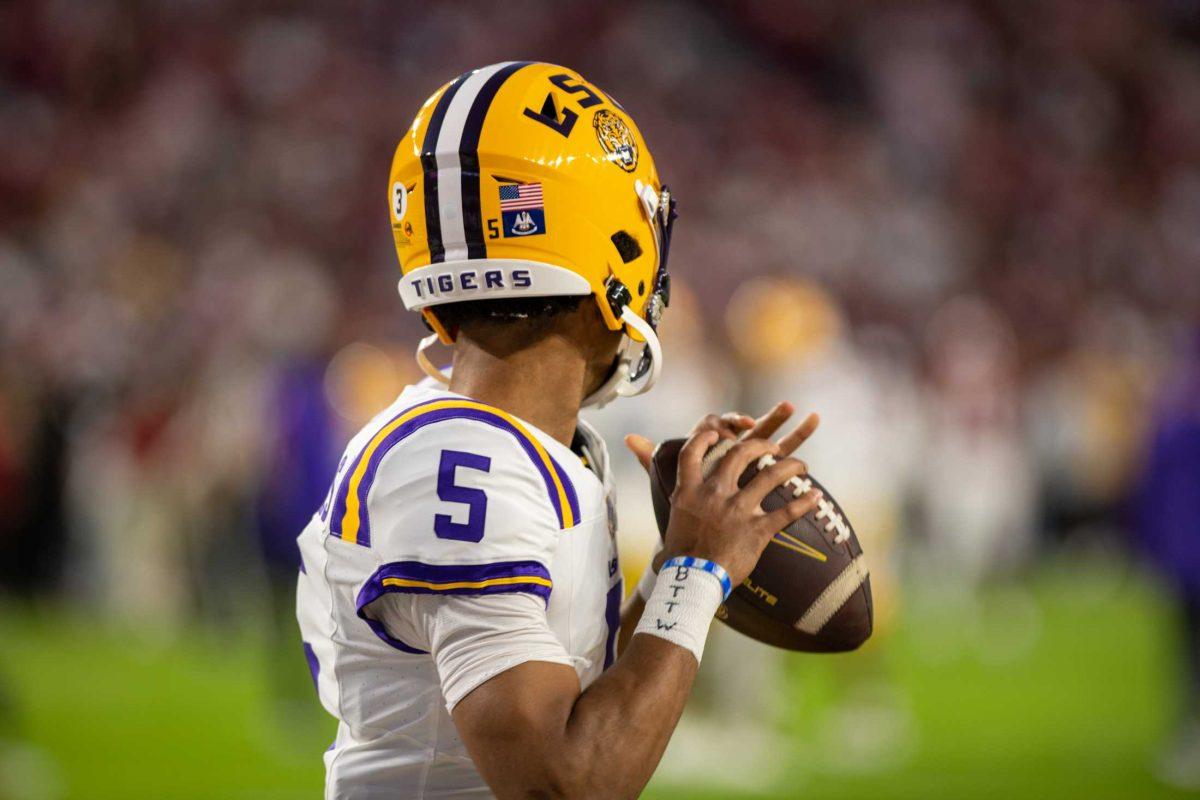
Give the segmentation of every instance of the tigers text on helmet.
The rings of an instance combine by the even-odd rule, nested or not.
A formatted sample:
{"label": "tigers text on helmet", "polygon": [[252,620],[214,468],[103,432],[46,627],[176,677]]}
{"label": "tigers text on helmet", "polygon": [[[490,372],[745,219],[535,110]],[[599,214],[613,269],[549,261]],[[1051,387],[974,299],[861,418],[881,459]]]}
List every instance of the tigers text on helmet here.
{"label": "tigers text on helmet", "polygon": [[611,377],[585,403],[593,406],[650,389],[661,370],[662,354],[655,330],[670,296],[666,265],[676,202],[661,182],[641,133],[616,101],[570,69],[537,62],[505,62],[466,72],[437,91],[425,102],[394,155],[389,184],[392,230],[402,274],[398,290],[407,309],[420,311],[434,332],[418,347],[418,360],[429,375],[446,380],[422,352],[436,341],[452,344],[455,333],[439,323],[435,307],[447,303],[515,297],[593,295],[608,328],[625,333]]}

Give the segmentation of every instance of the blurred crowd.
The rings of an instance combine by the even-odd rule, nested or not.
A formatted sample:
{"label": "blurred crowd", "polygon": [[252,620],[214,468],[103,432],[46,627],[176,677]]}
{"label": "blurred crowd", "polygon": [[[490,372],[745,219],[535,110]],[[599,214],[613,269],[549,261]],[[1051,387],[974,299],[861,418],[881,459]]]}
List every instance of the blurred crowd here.
{"label": "blurred crowd", "polygon": [[[608,434],[680,435],[704,412],[735,407],[754,413],[783,398],[824,416],[807,458],[868,540],[885,621],[904,576],[941,578],[966,588],[1021,571],[1033,555],[1075,540],[1105,546],[1138,538],[1165,563],[1197,549],[1136,508],[1138,498],[1159,508],[1140,482],[1175,421],[1200,418],[1200,346],[1200,6],[1180,0],[1007,2],[600,2],[251,4],[220,0],[13,0],[0,9],[0,589],[22,597],[80,596],[102,614],[169,629],[186,620],[228,621],[267,584],[281,620],[290,614],[296,534],[324,495],[338,454],[352,431],[417,375],[408,354],[422,330],[398,302],[384,188],[391,152],[424,97],[465,69],[513,57],[571,65],[617,97],[639,124],[682,208],[670,264],[679,290],[663,325],[668,365],[655,394],[602,410],[595,418]],[[627,551],[643,556],[653,534],[646,490],[632,458],[618,456]]]}

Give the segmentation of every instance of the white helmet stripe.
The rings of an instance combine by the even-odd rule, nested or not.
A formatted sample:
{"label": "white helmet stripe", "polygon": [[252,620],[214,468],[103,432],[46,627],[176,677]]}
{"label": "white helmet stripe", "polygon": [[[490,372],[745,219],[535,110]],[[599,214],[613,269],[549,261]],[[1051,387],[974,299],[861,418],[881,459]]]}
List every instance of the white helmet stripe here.
{"label": "white helmet stripe", "polygon": [[479,69],[468,76],[459,87],[446,110],[435,148],[437,172],[439,224],[444,252],[444,260],[448,262],[468,259],[467,239],[463,217],[462,172],[460,157],[460,145],[471,108],[484,85],[496,73],[514,62],[504,62]]}

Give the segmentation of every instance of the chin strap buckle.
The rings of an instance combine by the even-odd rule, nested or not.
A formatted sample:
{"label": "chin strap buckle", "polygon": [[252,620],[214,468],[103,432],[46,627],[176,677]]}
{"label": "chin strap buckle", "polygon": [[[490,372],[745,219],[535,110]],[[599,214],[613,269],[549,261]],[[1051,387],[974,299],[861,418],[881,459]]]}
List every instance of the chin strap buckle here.
{"label": "chin strap buckle", "polygon": [[620,319],[624,311],[632,302],[632,294],[625,284],[612,274],[605,281],[605,298],[614,317]]}

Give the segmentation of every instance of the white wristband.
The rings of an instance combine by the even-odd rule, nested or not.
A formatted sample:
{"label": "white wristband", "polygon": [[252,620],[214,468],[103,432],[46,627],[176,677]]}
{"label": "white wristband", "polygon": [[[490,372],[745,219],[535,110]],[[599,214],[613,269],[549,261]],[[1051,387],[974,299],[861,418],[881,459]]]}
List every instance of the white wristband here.
{"label": "white wristband", "polygon": [[724,591],[721,579],[711,572],[696,567],[664,565],[657,577],[652,591],[634,633],[657,636],[687,649],[700,661],[709,628],[716,612],[724,597]]}

